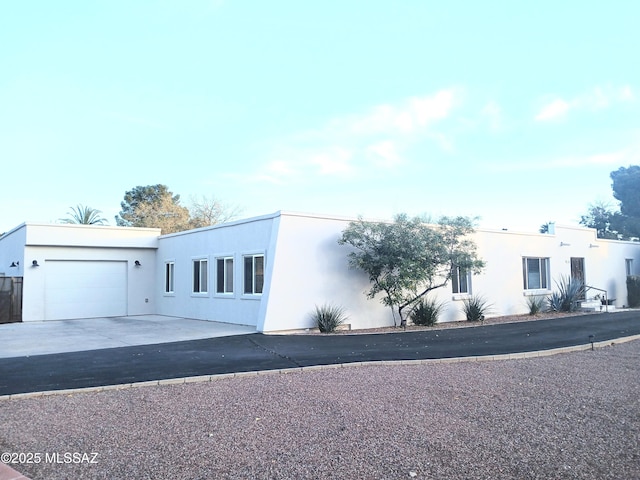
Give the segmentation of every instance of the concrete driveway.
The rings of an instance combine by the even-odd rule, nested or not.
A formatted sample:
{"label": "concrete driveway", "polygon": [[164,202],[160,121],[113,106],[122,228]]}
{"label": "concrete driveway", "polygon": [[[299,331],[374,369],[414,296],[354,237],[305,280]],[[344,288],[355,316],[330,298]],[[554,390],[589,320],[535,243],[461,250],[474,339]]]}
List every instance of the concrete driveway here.
{"label": "concrete driveway", "polygon": [[136,316],[15,323],[0,325],[0,358],[6,358],[94,350],[109,348],[157,344],[256,333],[256,328],[252,326],[239,325],[210,321],[153,315]]}

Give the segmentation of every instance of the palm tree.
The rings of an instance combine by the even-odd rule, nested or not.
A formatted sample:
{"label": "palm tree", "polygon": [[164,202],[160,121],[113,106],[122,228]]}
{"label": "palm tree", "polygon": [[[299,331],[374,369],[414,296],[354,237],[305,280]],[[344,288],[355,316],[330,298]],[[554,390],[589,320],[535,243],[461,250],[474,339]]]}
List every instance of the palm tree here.
{"label": "palm tree", "polygon": [[66,224],[100,225],[107,223],[107,220],[100,216],[101,212],[100,210],[94,209],[88,206],[83,206],[81,204],[75,207],[70,207],[72,211],[67,213],[68,217],[60,219],[60,222]]}

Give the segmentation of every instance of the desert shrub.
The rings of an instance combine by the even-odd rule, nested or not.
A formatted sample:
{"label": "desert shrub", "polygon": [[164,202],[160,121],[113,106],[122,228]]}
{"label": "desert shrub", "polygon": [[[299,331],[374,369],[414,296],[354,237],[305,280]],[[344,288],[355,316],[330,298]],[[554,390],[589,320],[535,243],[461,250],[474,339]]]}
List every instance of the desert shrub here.
{"label": "desert shrub", "polygon": [[556,281],[557,290],[550,295],[548,302],[549,310],[561,312],[572,312],[577,310],[579,300],[583,298],[585,290],[585,286],[582,281],[574,277],[562,276],[559,281]]}
{"label": "desert shrub", "polygon": [[547,301],[548,311],[557,312],[561,312],[563,304],[563,299],[559,292],[554,292],[547,297]]}
{"label": "desert shrub", "polygon": [[443,302],[439,302],[433,299],[427,299],[425,298],[415,306],[410,315],[412,322],[416,325],[432,326],[436,324],[445,304]]}
{"label": "desert shrub", "polygon": [[640,276],[636,275],[629,275],[626,281],[627,285],[628,297],[628,306],[633,308],[640,307]]}
{"label": "desert shrub", "polygon": [[333,332],[349,318],[345,314],[344,308],[335,305],[325,304],[321,306],[315,306],[315,310],[311,315],[311,317],[318,329],[323,333],[329,333]]}
{"label": "desert shrub", "polygon": [[485,298],[481,296],[475,295],[465,300],[464,299],[462,309],[466,317],[466,321],[482,321],[485,319],[485,315],[490,311],[491,305],[487,302]]}
{"label": "desert shrub", "polygon": [[526,298],[527,306],[529,309],[529,315],[536,315],[542,311],[545,305],[546,296],[531,296]]}

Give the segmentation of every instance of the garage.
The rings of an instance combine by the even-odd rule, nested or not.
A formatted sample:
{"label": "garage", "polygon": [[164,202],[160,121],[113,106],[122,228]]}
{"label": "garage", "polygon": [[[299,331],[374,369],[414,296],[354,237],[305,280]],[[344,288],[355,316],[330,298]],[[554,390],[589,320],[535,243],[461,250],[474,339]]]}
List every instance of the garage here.
{"label": "garage", "polygon": [[45,272],[45,320],[52,320],[122,316],[127,315],[127,261],[109,261],[47,260],[44,266]]}

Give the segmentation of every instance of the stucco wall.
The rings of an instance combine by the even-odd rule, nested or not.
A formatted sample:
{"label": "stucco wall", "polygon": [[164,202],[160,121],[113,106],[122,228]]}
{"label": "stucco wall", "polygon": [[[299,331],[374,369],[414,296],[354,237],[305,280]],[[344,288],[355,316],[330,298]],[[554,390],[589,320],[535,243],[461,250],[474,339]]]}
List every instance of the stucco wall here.
{"label": "stucco wall", "polygon": [[[392,325],[393,319],[390,309],[381,304],[379,298],[368,300],[365,295],[370,285],[365,273],[348,268],[349,246],[339,246],[337,241],[352,219],[285,212],[277,213],[207,228],[158,237],[159,230],[57,225],[21,225],[0,238],[0,274],[24,277],[23,321],[45,319],[45,283],[48,261],[59,260],[115,261],[127,263],[127,315],[158,314],[257,326],[257,330],[268,332],[311,328],[310,314],[315,306],[327,303],[344,307],[353,329]],[[640,243],[598,240],[593,229],[557,226],[552,234],[526,233],[497,230],[479,230],[474,235],[480,257],[487,263],[483,273],[472,278],[471,293],[484,296],[492,306],[490,316],[527,313],[527,295],[550,293],[562,275],[570,275],[572,257],[584,258],[586,284],[607,290],[618,308],[627,304],[625,259],[633,259],[633,274],[640,274]],[[522,257],[549,258],[550,280],[548,288],[540,291],[525,291],[523,284]],[[243,256],[256,254],[265,256],[264,290],[260,296],[243,294]],[[461,308],[465,295],[453,295],[450,284],[429,294],[447,303],[441,321],[463,320]],[[234,293],[216,294],[216,259],[220,257],[232,257],[234,261]],[[208,292],[193,293],[193,259],[206,259],[208,263]],[[174,293],[165,293],[165,264],[169,261],[174,263]],[[19,262],[19,267],[9,268],[11,262]],[[31,266],[33,260],[38,261],[39,267]],[[140,268],[134,265],[135,259],[141,263]]]}
{"label": "stucco wall", "polygon": [[[154,285],[157,295],[157,314],[248,325],[257,325],[264,295],[243,295],[243,255],[264,254],[266,267],[265,282],[273,259],[268,251],[271,241],[273,223],[277,215],[268,215],[243,221],[164,236],[160,238],[156,261],[158,272]],[[230,294],[215,294],[216,267],[215,263],[217,258],[231,256],[234,260],[234,291]],[[208,260],[209,282],[207,293],[193,293],[193,260],[203,258]],[[174,262],[174,293],[165,293],[165,262]]]}
{"label": "stucco wall", "polygon": [[[586,285],[608,290],[609,298],[616,298],[615,306],[627,305],[625,259],[632,258],[637,273],[640,263],[640,245],[636,242],[622,242],[596,239],[595,230],[585,228],[556,226],[554,234],[527,233],[496,230],[479,230],[474,235],[480,257],[487,263],[481,274],[473,276],[471,293],[481,295],[491,304],[490,316],[528,313],[527,297],[531,295],[545,295],[556,289],[556,281],[571,274],[571,257],[584,258]],[[369,301],[363,293],[369,288],[369,281],[363,273],[349,269],[347,261],[348,246],[338,246],[337,241],[350,220],[309,215],[282,213],[274,254],[273,270],[262,324],[257,325],[259,330],[270,331],[307,328],[312,326],[309,316],[315,305],[328,303],[345,307],[352,328],[365,328],[393,324],[389,309],[381,304],[378,298]],[[523,257],[549,258],[549,288],[538,290],[524,290],[522,263]],[[440,321],[463,320],[462,304],[467,295],[454,295],[450,284],[429,294],[446,304]],[[600,292],[588,291],[588,298]]]}
{"label": "stucco wall", "polygon": [[368,279],[362,272],[349,269],[347,255],[349,248],[338,244],[341,233],[349,224],[349,219],[331,218],[300,214],[283,213],[280,220],[274,256],[272,276],[267,295],[263,323],[258,325],[258,330],[273,331],[313,328],[313,323],[309,316],[317,305],[329,304],[342,306],[349,318],[348,322],[353,329],[393,325],[391,310],[382,306],[378,300],[367,300],[364,293],[369,287]]}
{"label": "stucco wall", "polygon": [[[622,242],[596,239],[595,230],[577,227],[556,226],[554,234],[527,233],[503,231],[479,230],[474,236],[480,255],[486,263],[485,271],[472,277],[472,294],[482,295],[491,305],[491,310],[488,316],[495,316],[528,313],[527,296],[535,294],[547,294],[557,289],[556,283],[560,278],[571,274],[571,257],[584,258],[586,285],[607,290],[610,298],[615,298],[617,307],[627,305],[625,259],[629,258],[633,259],[636,270],[640,261],[640,245],[636,242]],[[537,291],[525,291],[523,282],[522,257],[549,258],[550,280],[549,289]],[[449,303],[443,315],[444,321],[465,319],[461,309],[464,296],[454,296],[449,286],[436,292],[437,298]],[[587,291],[587,297],[591,297],[600,292],[595,290]]]}
{"label": "stucco wall", "polygon": [[[155,250],[160,229],[135,229],[129,228],[79,225],[37,224],[23,224],[0,239],[0,258],[10,262],[20,259],[19,268],[7,268],[6,275],[23,276],[23,322],[46,320],[45,301],[45,281],[48,271],[46,262],[67,260],[82,261],[112,261],[127,262],[127,275],[122,280],[127,286],[127,302],[126,311],[128,315],[150,314],[155,312],[155,294],[154,283],[156,276]],[[141,267],[134,267],[135,259],[141,263]],[[33,266],[33,261],[37,261],[38,266]]]}
{"label": "stucco wall", "polygon": [[[24,247],[26,239],[26,225],[23,224],[4,234],[0,239],[0,276],[22,277],[24,269]],[[11,267],[12,264],[16,264],[18,266]]]}

